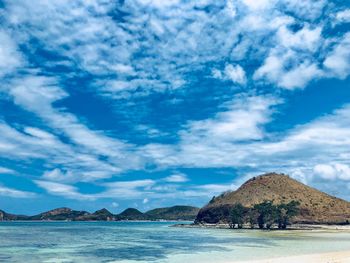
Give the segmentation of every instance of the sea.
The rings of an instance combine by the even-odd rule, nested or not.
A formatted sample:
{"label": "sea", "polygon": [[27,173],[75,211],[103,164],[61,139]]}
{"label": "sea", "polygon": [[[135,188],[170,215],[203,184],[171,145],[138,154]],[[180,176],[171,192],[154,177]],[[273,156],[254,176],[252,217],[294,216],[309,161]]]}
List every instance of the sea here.
{"label": "sea", "polygon": [[0,262],[33,262],[37,263],[42,262],[58,263],[63,262],[81,262],[85,263],[104,262],[144,262],[195,263],[230,262],[296,255],[350,250],[350,231],[306,231],[302,230],[290,231],[231,230],[225,229],[191,228],[171,227],[172,225],[187,222],[0,222]]}

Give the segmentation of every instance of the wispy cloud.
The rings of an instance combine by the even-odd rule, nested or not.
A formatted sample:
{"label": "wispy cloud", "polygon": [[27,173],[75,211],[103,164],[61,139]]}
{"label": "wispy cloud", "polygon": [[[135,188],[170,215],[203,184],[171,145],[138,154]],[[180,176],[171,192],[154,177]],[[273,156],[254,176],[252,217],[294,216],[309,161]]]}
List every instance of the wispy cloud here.
{"label": "wispy cloud", "polygon": [[10,188],[0,185],[0,196],[10,197],[15,198],[32,198],[37,196],[35,193],[24,191],[19,190],[11,188]]}
{"label": "wispy cloud", "polygon": [[0,167],[0,174],[14,174],[17,172],[15,171],[14,170],[3,167]]}
{"label": "wispy cloud", "polygon": [[[124,172],[148,169],[175,169],[185,167],[233,167],[256,172],[282,169],[306,181],[329,180],[347,180],[348,155],[350,129],[349,120],[349,106],[344,106],[327,115],[278,133],[267,132],[266,126],[273,123],[273,116],[283,102],[283,89],[293,90],[306,88],[310,83],[327,78],[347,79],[350,71],[350,34],[344,30],[333,30],[338,26],[349,22],[349,8],[336,7],[328,1],[299,1],[295,0],[267,1],[240,0],[236,1],[169,1],[147,0],[117,1],[94,0],[90,1],[68,1],[64,0],[38,1],[34,6],[31,0],[17,2],[6,0],[0,10],[2,21],[0,29],[0,58],[1,98],[30,115],[32,119],[20,120],[0,117],[0,154],[7,160],[20,161],[23,167],[28,167],[37,160],[40,164],[33,175],[37,185],[53,195],[80,200],[133,197],[152,200],[161,196],[174,196],[181,192],[185,196],[201,196],[227,189],[225,185],[211,184],[195,187],[188,185],[193,181],[184,174],[175,174],[156,180],[143,180],[102,183],[103,179],[123,176]],[[203,88],[193,84],[199,78],[214,80],[215,89],[225,88],[219,95],[208,94],[206,99],[211,101],[213,110],[199,115],[177,113],[182,120],[169,131],[165,132],[151,123],[146,125],[140,123],[137,117],[132,129],[146,133],[147,141],[121,139],[122,135],[131,131],[122,128],[113,133],[99,129],[89,119],[82,116],[65,102],[73,97],[75,89],[101,96],[108,106],[123,105],[126,114],[137,98],[158,93],[168,96],[187,98],[186,94]],[[77,182],[95,183],[106,189],[96,194],[81,194]],[[14,196],[30,196],[29,193],[3,187],[1,192]],[[70,85],[86,78],[81,87]],[[157,115],[149,118],[149,122],[158,122]],[[6,168],[0,168],[0,173],[12,173]],[[159,138],[172,136],[170,143]],[[227,83],[238,88],[228,90]],[[180,190],[177,184],[188,186]],[[136,107],[139,115],[144,110]]]}
{"label": "wispy cloud", "polygon": [[171,183],[180,183],[189,181],[188,177],[184,174],[182,173],[175,173],[171,175],[165,178],[164,177],[164,181]]}
{"label": "wispy cloud", "polygon": [[59,196],[70,199],[83,200],[95,200],[96,198],[94,195],[86,194],[79,193],[79,191],[76,187],[66,184],[59,183],[55,182],[39,180],[35,180],[35,183],[40,187],[44,189],[49,193],[53,195]]}

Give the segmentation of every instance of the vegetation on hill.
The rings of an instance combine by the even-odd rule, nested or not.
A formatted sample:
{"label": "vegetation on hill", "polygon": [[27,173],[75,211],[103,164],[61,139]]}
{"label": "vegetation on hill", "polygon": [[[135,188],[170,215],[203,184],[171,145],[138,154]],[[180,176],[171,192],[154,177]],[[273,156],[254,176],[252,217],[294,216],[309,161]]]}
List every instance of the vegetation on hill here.
{"label": "vegetation on hill", "polygon": [[129,208],[118,214],[114,214],[104,208],[93,213],[91,213],[84,211],[76,211],[66,207],[54,209],[37,215],[32,216],[12,215],[0,210],[0,221],[30,220],[59,221],[109,221],[132,220],[194,220],[199,210],[199,208],[188,206],[172,206],[174,207],[157,208],[144,213],[134,208]]}
{"label": "vegetation on hill", "polygon": [[128,208],[124,210],[124,211],[117,215],[118,219],[121,220],[144,220],[146,219],[143,213],[137,209],[133,208]]}
{"label": "vegetation on hill", "polygon": [[[344,224],[350,220],[350,203],[344,200],[337,198],[305,185],[283,174],[270,173],[258,177],[254,177],[246,182],[239,188],[235,191],[230,192],[226,192],[219,196],[212,198],[210,202],[200,210],[195,221],[197,223],[209,223],[213,224],[220,223],[230,223],[232,209],[235,204],[241,204],[244,208],[248,208],[247,214],[252,214],[246,219],[254,224],[259,224],[257,215],[262,208],[271,210],[264,215],[264,219],[268,224],[275,223],[276,212],[275,206],[281,212],[277,213],[279,220],[277,224],[282,228],[286,226],[289,220],[294,223],[325,224]],[[285,211],[289,209],[290,213],[294,214],[288,206],[292,201],[300,203],[297,215],[293,216],[285,215]],[[272,200],[264,205],[264,207],[260,207],[265,200]],[[243,209],[238,207],[236,209]]]}
{"label": "vegetation on hill", "polygon": [[159,208],[151,210],[145,213],[146,216],[154,220],[164,219],[167,220],[180,220],[178,219],[185,220],[193,220],[195,219],[197,214],[198,214],[199,208],[190,206],[172,206],[174,207]]}
{"label": "vegetation on hill", "polygon": [[34,216],[30,216],[26,219],[29,220],[58,220],[56,221],[63,220],[74,220],[75,218],[84,216],[89,215],[89,213],[85,211],[79,211],[73,210],[69,208],[63,207],[64,208],[60,208],[54,209]]}
{"label": "vegetation on hill", "polygon": [[284,203],[278,205],[274,205],[272,201],[265,201],[250,208],[245,208],[242,204],[238,203],[233,206],[231,210],[230,218],[229,222],[230,228],[236,228],[234,227],[242,228],[244,224],[249,224],[252,229],[257,225],[261,229],[265,228],[268,229],[272,228],[275,224],[279,229],[286,229],[288,224],[290,223],[290,219],[295,216],[299,214],[299,203],[296,201],[292,201],[286,204]]}

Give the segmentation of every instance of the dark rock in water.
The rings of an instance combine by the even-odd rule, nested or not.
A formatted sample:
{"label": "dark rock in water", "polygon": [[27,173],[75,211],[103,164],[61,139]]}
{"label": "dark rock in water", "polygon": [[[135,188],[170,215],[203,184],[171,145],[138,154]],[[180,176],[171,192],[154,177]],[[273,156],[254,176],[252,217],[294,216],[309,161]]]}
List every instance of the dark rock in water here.
{"label": "dark rock in water", "polygon": [[225,193],[213,199],[199,211],[196,219],[196,223],[226,223],[229,221],[230,211],[234,204],[239,203],[245,207],[250,208],[257,204],[261,203],[267,200],[271,201],[275,204],[288,203],[292,201],[298,201],[300,204],[300,214],[293,218],[293,223],[324,224],[340,224],[345,222],[350,219],[350,202],[334,197],[315,189],[305,185],[283,174],[270,173],[261,176],[255,177],[247,181],[239,188],[235,191]]}

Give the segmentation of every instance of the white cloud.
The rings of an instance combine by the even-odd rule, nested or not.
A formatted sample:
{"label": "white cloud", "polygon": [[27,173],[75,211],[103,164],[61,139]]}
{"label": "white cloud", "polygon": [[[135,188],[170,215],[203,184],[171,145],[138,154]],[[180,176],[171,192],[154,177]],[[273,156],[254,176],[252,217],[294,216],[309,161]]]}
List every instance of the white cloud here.
{"label": "white cloud", "polygon": [[277,103],[277,101],[271,98],[257,97],[250,97],[246,98],[242,97],[238,97],[226,105],[227,110],[219,113],[213,118],[204,120],[190,122],[187,126],[188,126],[187,130],[181,131],[180,134],[183,140],[194,142],[206,141],[209,142],[213,140],[214,144],[217,140],[222,141],[228,141],[253,140],[261,139],[264,137],[264,133],[260,126],[270,121],[271,107]]}
{"label": "white cloud", "polygon": [[336,179],[336,174],[334,168],[332,166],[323,164],[319,164],[314,167],[314,172],[322,178],[325,179],[331,180]]}
{"label": "white cloud", "polygon": [[177,173],[173,174],[163,179],[167,182],[174,183],[178,183],[187,182],[189,180],[185,174],[181,173]]}
{"label": "white cloud", "polygon": [[323,45],[324,41],[321,35],[322,28],[320,27],[311,28],[308,24],[296,32],[292,32],[286,25],[282,25],[277,31],[275,43],[275,47],[271,48],[268,55],[263,63],[255,72],[253,78],[256,80],[262,80],[273,83],[282,88],[291,89],[302,88],[306,87],[309,82],[327,76],[318,66],[318,62],[317,55],[320,53],[319,48]]}
{"label": "white cloud", "polygon": [[227,64],[222,72],[221,71],[217,69],[213,69],[212,73],[214,78],[225,80],[229,80],[233,82],[234,83],[241,85],[245,85],[247,81],[246,74],[243,68],[239,65],[237,65]]}
{"label": "white cloud", "polygon": [[322,38],[321,33],[322,29],[321,27],[311,28],[309,26],[305,26],[301,29],[295,33],[290,30],[285,26],[281,26],[277,31],[277,35],[279,43],[282,47],[303,50],[315,51],[318,46],[322,44]]}
{"label": "white cloud", "polygon": [[148,198],[144,198],[142,202],[143,204],[147,204],[149,201],[149,199]]}
{"label": "white cloud", "polygon": [[258,1],[250,0],[242,0],[242,1],[245,5],[251,9],[259,11],[262,9],[266,9],[271,7],[276,1],[272,0],[262,0]]}
{"label": "white cloud", "polygon": [[334,76],[343,79],[347,77],[350,73],[350,33],[347,33],[335,46],[333,50],[326,58],[323,63],[326,68],[326,69],[330,71],[330,77]]}
{"label": "white cloud", "polygon": [[281,76],[281,80],[279,81],[279,85],[287,89],[292,89],[304,87],[312,80],[315,80],[319,78],[323,74],[321,70],[318,68],[316,64],[310,64],[306,62],[306,63],[301,64]]}
{"label": "white cloud", "polygon": [[334,19],[335,17],[335,22],[336,24],[341,23],[349,23],[350,21],[350,9],[346,9],[341,11],[340,11],[335,14]]}
{"label": "white cloud", "polygon": [[232,191],[237,189],[237,186],[234,184],[208,184],[204,185],[200,185],[196,187],[198,189],[204,191],[206,191],[208,196],[213,195],[217,195],[227,191]]}
{"label": "white cloud", "polygon": [[15,189],[10,188],[3,186],[0,185],[0,196],[10,197],[15,198],[32,198],[36,196],[36,194],[31,192],[23,191]]}
{"label": "white cloud", "polygon": [[124,181],[112,182],[108,183],[104,183],[103,186],[106,187],[106,190],[96,195],[100,198],[107,198],[130,199],[144,199],[148,195],[153,194],[152,187],[156,182],[149,179],[144,179],[146,180]]}
{"label": "white cloud", "polygon": [[309,1],[289,0],[283,0],[282,2],[286,12],[290,12],[291,13],[298,18],[311,21],[316,20],[323,14],[323,10],[324,10],[328,3],[328,1],[326,0]]}
{"label": "white cloud", "polygon": [[52,181],[56,181],[63,182],[69,181],[73,179],[74,180],[72,173],[70,171],[66,172],[67,173],[61,171],[61,170],[57,168],[55,169],[50,171],[46,171],[43,175],[42,178],[46,180]]}
{"label": "white cloud", "polygon": [[[247,77],[242,67],[235,59],[261,61],[272,49],[291,48],[302,49],[313,63],[318,59],[318,48],[324,44],[321,33],[324,23],[315,21],[322,13],[328,3],[324,1],[299,1],[291,0],[275,1],[265,0],[255,1],[249,0],[220,2],[206,1],[185,2],[177,0],[167,1],[150,0],[117,2],[97,0],[72,2],[62,1],[38,2],[35,6],[28,0],[15,4],[9,1],[6,5],[5,21],[17,30],[16,41],[24,45],[30,37],[38,38],[46,49],[58,52],[65,58],[57,63],[68,62],[96,76],[108,76],[108,80],[93,82],[98,94],[119,98],[131,93],[142,95],[149,94],[150,90],[163,91],[186,86],[188,73],[200,69],[207,63],[229,61],[233,67],[228,66],[228,76],[236,83],[243,85]],[[110,17],[111,12],[120,9],[128,14],[128,20],[117,22]],[[288,26],[294,25],[300,19],[304,27],[294,33]]]}
{"label": "white cloud", "polygon": [[315,174],[326,180],[333,180],[337,179],[342,180],[350,180],[350,169],[349,165],[337,163],[333,164],[319,164],[314,167],[314,170]]}
{"label": "white cloud", "polygon": [[144,180],[126,181],[121,181],[106,183],[105,186],[109,187],[107,188],[120,189],[133,189],[143,187],[149,187],[155,184],[155,182],[154,180],[146,179]]}
{"label": "white cloud", "polygon": [[17,173],[13,170],[8,168],[2,167],[0,165],[0,174],[14,174]]}
{"label": "white cloud", "polygon": [[35,180],[34,182],[40,187],[44,189],[50,194],[70,199],[83,200],[95,200],[97,197],[91,194],[83,194],[79,193],[78,189],[74,186],[60,183],[47,181],[39,180]]}
{"label": "white cloud", "polygon": [[[64,134],[70,141],[64,143],[54,135],[40,129],[33,127],[24,127],[24,131],[27,136],[23,135],[19,136],[19,132],[12,129],[12,133],[17,133],[18,136],[13,137],[10,141],[16,141],[12,147],[20,147],[29,143],[32,145],[28,151],[40,148],[45,143],[49,148],[33,152],[32,158],[38,154],[47,159],[54,159],[53,162],[61,164],[72,170],[70,175],[61,178],[71,179],[92,180],[109,177],[124,170],[141,167],[142,163],[138,156],[127,157],[133,149],[132,145],[129,145],[117,139],[104,135],[103,132],[92,130],[83,123],[74,115],[63,109],[53,107],[53,103],[69,96],[65,91],[57,86],[57,79],[39,76],[32,76],[26,78],[15,80],[7,90],[12,96],[15,103],[25,109],[34,113],[43,120],[58,134]],[[98,155],[102,155],[106,157],[105,161],[100,161]],[[43,154],[48,151],[55,153],[50,156]],[[36,147],[31,141],[40,141]],[[13,155],[18,155],[19,153],[14,150]],[[27,151],[23,150],[20,154],[24,154]],[[128,162],[124,161],[128,157]],[[85,166],[85,170],[80,169]]]}
{"label": "white cloud", "polygon": [[179,132],[180,140],[177,145],[155,144],[147,145],[139,150],[141,154],[155,161],[161,167],[185,166],[186,167],[228,167],[246,165],[250,163],[245,160],[250,154],[249,147],[255,142],[264,140],[267,135],[263,129],[263,125],[269,122],[273,111],[272,107],[280,102],[278,99],[267,97],[238,97],[223,107],[223,111],[216,114],[213,118],[190,122]]}
{"label": "white cloud", "polygon": [[3,77],[7,74],[11,73],[22,66],[23,66],[23,60],[21,56],[20,52],[18,52],[16,43],[11,38],[8,33],[0,29],[0,77]]}

